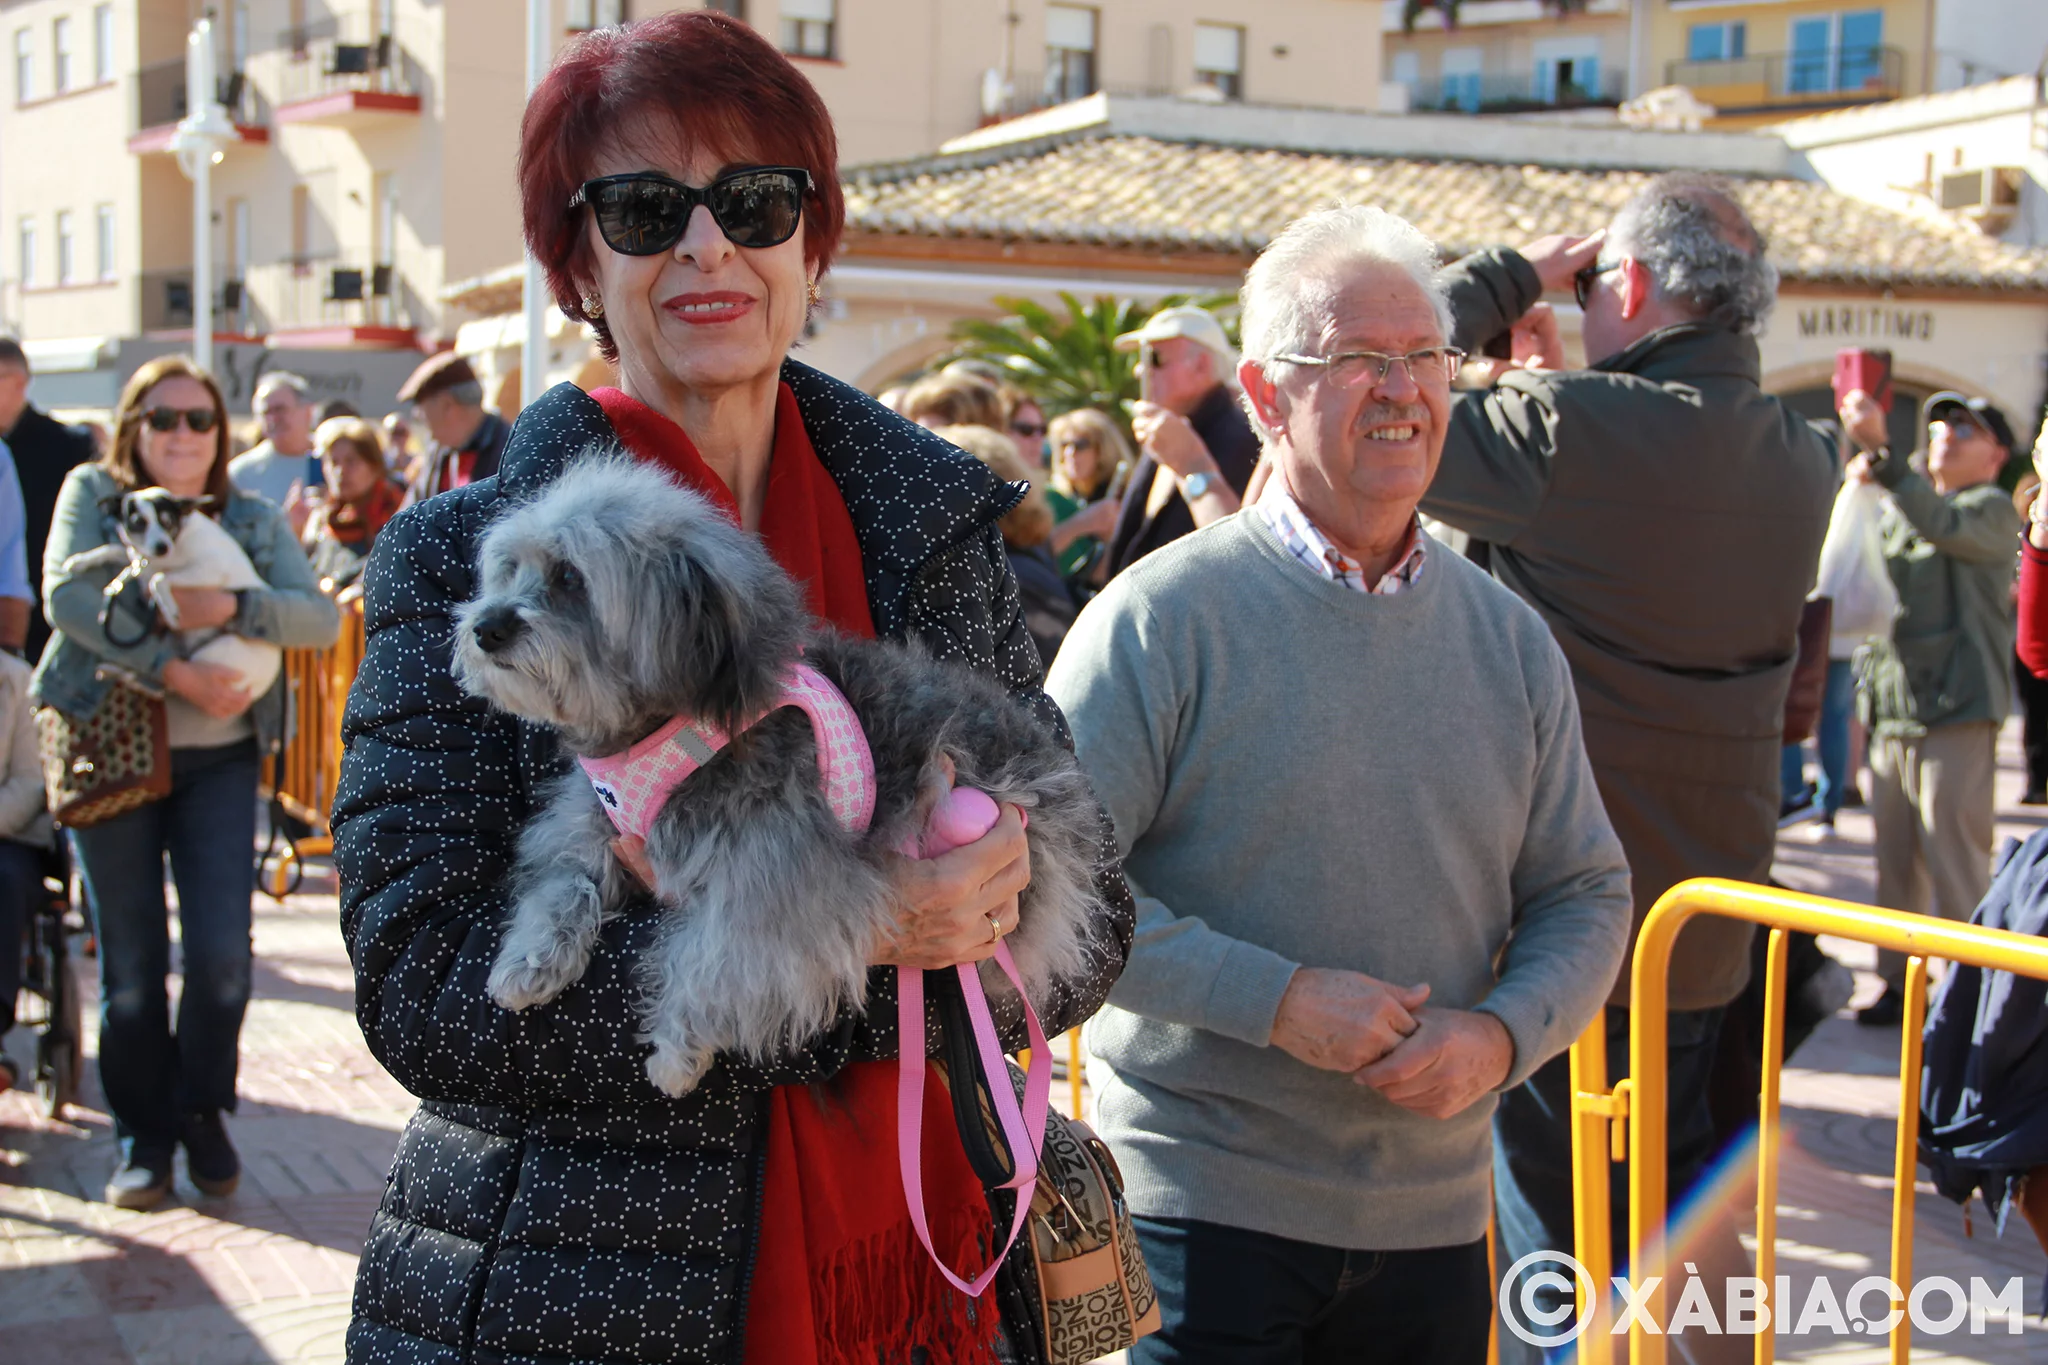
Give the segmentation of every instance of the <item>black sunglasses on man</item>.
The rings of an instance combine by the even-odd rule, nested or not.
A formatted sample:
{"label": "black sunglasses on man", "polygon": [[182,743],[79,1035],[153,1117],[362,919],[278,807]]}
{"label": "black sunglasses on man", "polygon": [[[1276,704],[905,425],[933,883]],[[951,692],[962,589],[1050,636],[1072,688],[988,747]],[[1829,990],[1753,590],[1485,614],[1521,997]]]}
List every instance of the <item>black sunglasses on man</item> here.
{"label": "black sunglasses on man", "polygon": [[1589,300],[1594,282],[1599,275],[1619,269],[1621,264],[1617,262],[1601,265],[1596,262],[1580,269],[1573,275],[1573,289],[1575,301],[1581,310],[1585,308]]}

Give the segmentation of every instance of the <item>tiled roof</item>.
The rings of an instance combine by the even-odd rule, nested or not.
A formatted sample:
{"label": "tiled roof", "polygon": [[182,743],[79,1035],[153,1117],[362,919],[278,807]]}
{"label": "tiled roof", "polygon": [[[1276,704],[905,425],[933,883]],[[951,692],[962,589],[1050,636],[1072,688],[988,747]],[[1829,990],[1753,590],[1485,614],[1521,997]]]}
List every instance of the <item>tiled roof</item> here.
{"label": "tiled roof", "polygon": [[[1095,245],[1149,252],[1214,252],[1250,256],[1294,216],[1335,203],[1368,203],[1399,213],[1431,237],[1448,256],[1556,232],[1584,232],[1603,224],[1651,177],[1648,171],[1585,170],[1467,160],[1432,160],[1272,150],[1163,141],[1141,136],[1082,136],[918,161],[851,168],[845,175],[849,229],[876,234]],[[1786,280],[1880,288],[1907,287],[1984,291],[2048,291],[2048,250],[2009,247],[1966,226],[1901,215],[1803,179],[1747,178],[1733,181]]]}

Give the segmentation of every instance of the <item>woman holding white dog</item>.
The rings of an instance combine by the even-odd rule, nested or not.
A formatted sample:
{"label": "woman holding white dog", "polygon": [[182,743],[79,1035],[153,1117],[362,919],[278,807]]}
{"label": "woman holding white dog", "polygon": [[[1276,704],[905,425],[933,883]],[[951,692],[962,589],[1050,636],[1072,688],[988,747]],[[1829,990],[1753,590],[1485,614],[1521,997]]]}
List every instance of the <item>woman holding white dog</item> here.
{"label": "woman holding white dog", "polygon": [[[835,140],[822,100],[790,63],[753,29],[704,9],[591,32],[568,45],[532,98],[521,131],[524,228],[560,308],[589,324],[620,373],[618,388],[555,387],[519,415],[497,475],[416,506],[383,531],[366,577],[367,656],[350,703],[335,838],[364,1035],[383,1064],[421,1099],[361,1260],[349,1359],[363,1363],[490,1359],[732,1361],[753,1365],[1032,1360],[1038,1352],[1015,1281],[1006,1276],[977,1301],[949,1287],[918,1244],[897,1171],[894,965],[934,969],[986,959],[1015,924],[1030,870],[1019,812],[1008,808],[989,835],[938,858],[895,865],[901,907],[894,940],[874,945],[867,1006],[764,1066],[723,1054],[696,1088],[673,1100],[649,1082],[637,1004],[660,927],[656,915],[631,911],[603,925],[584,974],[549,1002],[507,1012],[486,990],[512,894],[505,880],[519,832],[565,764],[554,736],[464,694],[451,674],[452,618],[476,589],[475,550],[486,526],[594,451],[621,448],[706,497],[760,540],[806,595],[812,616],[850,634],[911,641],[999,681],[1064,734],[1021,615],[998,524],[1018,493],[958,451],[848,386],[790,360],[844,225]],[[924,1197],[937,1250],[957,1266],[984,1263],[1001,1239],[937,1090],[924,1145]],[[1048,1033],[1076,1024],[1101,1004],[1128,951],[1135,913],[1108,841],[1097,878],[1108,911],[1090,929],[1086,979],[1059,981],[1041,1014]],[[1003,1020],[1006,1046],[1024,1041],[1015,1018]]]}
{"label": "woman holding white dog", "polygon": [[[216,631],[285,648],[329,646],[338,635],[339,613],[321,593],[282,513],[264,499],[240,493],[228,481],[227,409],[214,379],[183,356],[165,356],[139,367],[120,395],[111,450],[101,460],[70,471],[59,495],[43,568],[44,607],[54,632],[34,676],[33,699],[73,717],[90,717],[122,673],[164,693],[171,776],[168,796],[71,833],[96,920],[101,980],[100,1072],[123,1154],[105,1197],[122,1208],[152,1208],[170,1191],[174,1151],[182,1144],[193,1184],[207,1194],[230,1194],[239,1180],[239,1163],[221,1117],[234,1108],[238,1037],[250,987],[255,818],[259,759],[282,735],[283,680],[252,698],[233,669],[182,655],[184,633]],[[267,587],[242,590],[172,587],[179,630],[172,632],[133,588],[107,613],[104,593],[121,567],[91,553],[118,543],[121,496],[154,487],[213,512]],[[164,867],[167,856],[179,890],[183,983],[175,1029],[169,1015],[166,983],[170,962]]]}

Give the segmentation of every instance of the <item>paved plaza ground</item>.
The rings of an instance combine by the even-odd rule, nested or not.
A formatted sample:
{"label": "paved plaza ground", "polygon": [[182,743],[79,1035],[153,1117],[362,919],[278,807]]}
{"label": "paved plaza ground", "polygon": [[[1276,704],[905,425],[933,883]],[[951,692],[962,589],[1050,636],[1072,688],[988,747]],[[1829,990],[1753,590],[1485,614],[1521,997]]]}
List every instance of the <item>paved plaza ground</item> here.
{"label": "paved plaza ground", "polygon": [[[314,881],[283,903],[257,898],[256,988],[243,1041],[241,1110],[230,1122],[248,1169],[240,1192],[225,1201],[201,1198],[180,1175],[175,1197],[151,1213],[113,1211],[97,1198],[115,1158],[95,1079],[67,1123],[45,1119],[31,1094],[0,1095],[0,1365],[229,1365],[340,1361],[355,1263],[411,1100],[371,1059],[353,1019],[351,977],[339,938],[331,882]],[[1804,1302],[1811,1277],[1824,1271],[1838,1290],[1887,1266],[1898,1037],[1857,1027],[1844,1016],[1825,1025],[1785,1072],[1786,1147],[1781,1192],[1780,1272],[1794,1276],[1794,1302]],[[2026,1279],[2029,1320],[2022,1335],[1953,1335],[1918,1345],[1916,1361],[2048,1361],[2048,1332],[2037,1323],[2043,1254],[2021,1227],[1998,1240],[1980,1211],[1969,1239],[1960,1212],[1921,1184],[1918,1202],[1920,1275]],[[1794,888],[1867,902],[1873,887],[1869,819],[1847,811],[1833,833],[1797,826],[1781,842],[1779,878]],[[1779,1337],[1778,1358],[1859,1362],[1889,1359],[1881,1340]],[[1999,795],[2001,833],[2024,834],[2048,818],[2013,805],[2020,785],[2009,728]],[[1835,954],[1860,969],[1857,1004],[1876,993],[1867,950],[1831,942]],[[17,1060],[31,1056],[31,1038],[20,1029],[6,1041]]]}

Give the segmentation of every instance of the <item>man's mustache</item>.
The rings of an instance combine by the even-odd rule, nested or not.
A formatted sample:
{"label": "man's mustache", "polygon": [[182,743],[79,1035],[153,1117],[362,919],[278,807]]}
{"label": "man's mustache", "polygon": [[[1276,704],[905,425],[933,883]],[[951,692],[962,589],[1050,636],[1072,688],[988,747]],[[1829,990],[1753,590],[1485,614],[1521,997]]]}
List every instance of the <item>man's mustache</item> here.
{"label": "man's mustache", "polygon": [[1426,428],[1432,424],[1429,409],[1421,404],[1397,404],[1377,403],[1369,406],[1360,413],[1355,424],[1359,429],[1369,429],[1374,427],[1407,423]]}

